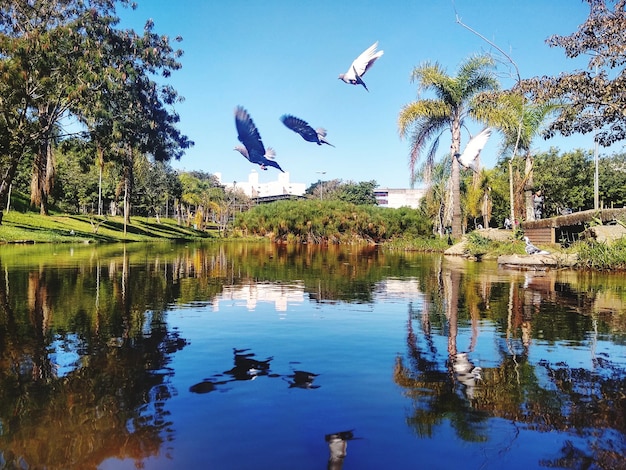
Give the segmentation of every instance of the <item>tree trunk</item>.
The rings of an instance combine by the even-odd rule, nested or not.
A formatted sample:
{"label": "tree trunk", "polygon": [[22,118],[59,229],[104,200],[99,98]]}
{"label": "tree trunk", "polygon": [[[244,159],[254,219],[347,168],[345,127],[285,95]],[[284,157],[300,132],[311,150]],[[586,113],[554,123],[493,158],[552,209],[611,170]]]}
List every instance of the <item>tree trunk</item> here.
{"label": "tree trunk", "polygon": [[452,136],[451,151],[452,166],[451,167],[452,201],[452,238],[460,238],[462,235],[462,217],[460,193],[460,168],[458,160],[455,156],[460,151],[461,123],[459,118],[455,117],[452,122],[451,129]]}
{"label": "tree trunk", "polygon": [[127,234],[128,212],[128,203],[127,205],[128,199],[127,200],[128,194],[128,185],[126,179],[125,182],[124,188],[123,209],[123,219],[124,223],[123,225],[124,229],[123,232],[125,236]]}
{"label": "tree trunk", "polygon": [[517,225],[515,215],[515,210],[514,187],[514,183],[512,158],[508,161],[509,175],[509,186],[510,208],[510,219],[513,229],[515,229]]}
{"label": "tree trunk", "polygon": [[[8,190],[7,197],[6,212],[9,213],[10,209],[10,200],[11,196],[12,184],[10,184]],[[1,202],[1,197],[0,200]]]}
{"label": "tree trunk", "polygon": [[533,180],[533,161],[532,157],[528,154],[525,159],[525,175],[524,179],[525,183],[524,188],[525,210],[526,214],[526,219],[530,221],[535,221],[535,216],[533,198],[534,181]]}
{"label": "tree trunk", "polygon": [[52,124],[49,113],[49,104],[39,106],[39,124],[42,130],[38,148],[33,164],[33,171],[31,179],[31,204],[40,206],[40,215],[48,215],[48,196],[51,191],[54,179],[54,165],[53,160],[51,134]]}
{"label": "tree trunk", "polygon": [[47,145],[48,147],[48,141],[44,138],[40,143],[34,158],[31,179],[31,190],[30,201],[33,206],[40,206],[40,215],[47,215],[47,200],[45,190],[45,185],[48,154]]}
{"label": "tree trunk", "polygon": [[483,196],[483,205],[482,209],[483,217],[483,224],[484,228],[489,228],[489,224],[491,217],[491,207],[489,193],[485,192]]}
{"label": "tree trunk", "polygon": [[102,185],[103,167],[104,163],[103,150],[99,143],[97,147],[98,161],[99,171],[98,194],[98,216],[102,216],[103,211],[102,190]]}
{"label": "tree trunk", "polygon": [[126,228],[127,224],[130,224],[130,200],[132,192],[133,180],[133,160],[132,149],[129,147],[127,151],[125,166],[124,171],[124,234],[126,234]]}
{"label": "tree trunk", "polygon": [[8,198],[15,175],[23,154],[23,146],[18,151],[13,147],[9,153],[10,157],[10,161],[3,174],[0,183],[0,201],[6,201],[6,205],[8,208],[10,202]]}

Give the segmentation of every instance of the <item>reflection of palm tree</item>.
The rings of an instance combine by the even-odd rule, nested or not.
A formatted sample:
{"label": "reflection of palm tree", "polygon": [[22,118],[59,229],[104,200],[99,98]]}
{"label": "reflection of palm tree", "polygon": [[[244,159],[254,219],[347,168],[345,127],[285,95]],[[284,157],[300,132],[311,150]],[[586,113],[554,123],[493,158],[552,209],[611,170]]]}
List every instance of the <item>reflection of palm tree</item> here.
{"label": "reflection of palm tree", "polygon": [[433,435],[434,427],[447,418],[462,439],[470,441],[482,441],[486,439],[481,424],[485,416],[471,407],[466,397],[456,393],[454,375],[449,371],[447,366],[440,365],[441,361],[437,360],[437,352],[429,332],[424,333],[425,341],[430,345],[425,352],[419,346],[419,339],[413,328],[413,307],[409,304],[409,319],[407,323],[407,342],[410,367],[405,366],[402,356],[397,357],[393,375],[395,383],[405,389],[405,394],[415,402],[413,415],[407,418],[407,422],[416,429],[419,435],[429,437]]}

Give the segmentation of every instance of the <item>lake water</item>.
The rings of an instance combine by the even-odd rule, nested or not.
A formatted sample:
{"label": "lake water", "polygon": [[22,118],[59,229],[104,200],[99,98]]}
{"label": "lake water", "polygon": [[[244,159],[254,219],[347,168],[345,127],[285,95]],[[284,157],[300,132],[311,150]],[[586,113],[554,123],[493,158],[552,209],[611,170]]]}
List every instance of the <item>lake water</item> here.
{"label": "lake water", "polygon": [[327,248],[260,244],[218,243],[200,245],[12,246],[0,247],[0,469],[375,469],[420,468],[437,469],[626,468],[626,277],[622,274],[593,274],[568,271],[524,272],[439,255],[383,252],[374,248]]}

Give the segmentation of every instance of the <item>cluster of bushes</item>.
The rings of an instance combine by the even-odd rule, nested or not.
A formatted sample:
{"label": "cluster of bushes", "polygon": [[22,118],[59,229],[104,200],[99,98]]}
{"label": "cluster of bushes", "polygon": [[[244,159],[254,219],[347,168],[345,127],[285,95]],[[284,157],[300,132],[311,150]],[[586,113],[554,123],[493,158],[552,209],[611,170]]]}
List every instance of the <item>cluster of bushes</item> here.
{"label": "cluster of bushes", "polygon": [[576,243],[574,247],[578,255],[578,263],[579,267],[595,270],[626,270],[626,239],[623,238],[610,244],[591,241],[592,242],[583,241]]}
{"label": "cluster of bushes", "polygon": [[279,201],[274,203],[257,205],[248,211],[237,215],[234,222],[234,228],[241,236],[265,236],[276,242],[325,243],[334,244],[366,241],[376,243],[400,238],[433,237],[432,223],[421,211],[409,208],[392,209],[369,205],[357,205],[342,201],[298,200],[300,201]]}

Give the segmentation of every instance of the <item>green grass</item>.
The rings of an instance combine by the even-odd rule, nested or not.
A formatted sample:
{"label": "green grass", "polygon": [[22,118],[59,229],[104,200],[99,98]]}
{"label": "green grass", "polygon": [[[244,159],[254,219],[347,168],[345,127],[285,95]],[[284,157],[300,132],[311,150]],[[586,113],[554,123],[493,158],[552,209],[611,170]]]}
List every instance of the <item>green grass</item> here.
{"label": "green grass", "polygon": [[136,217],[131,217],[131,224],[127,225],[125,234],[123,217],[98,217],[82,215],[56,215],[44,216],[30,212],[20,212],[12,210],[4,215],[0,229],[0,243],[97,243],[132,242],[162,240],[184,240],[209,239],[217,237],[216,231],[203,231],[195,230],[191,227],[179,226],[175,220],[171,219],[161,218],[161,223],[157,223],[156,218]]}
{"label": "green grass", "polygon": [[470,232],[467,236],[467,249],[470,255],[480,258],[486,257],[495,258],[502,255],[525,254],[525,244],[522,240],[515,239],[512,241],[502,241],[494,240],[484,237],[476,232]]}
{"label": "green grass", "polygon": [[444,252],[449,246],[446,238],[435,237],[431,238],[409,237],[405,238],[398,238],[384,243],[383,245],[385,249],[393,250],[408,251],[435,252]]}

